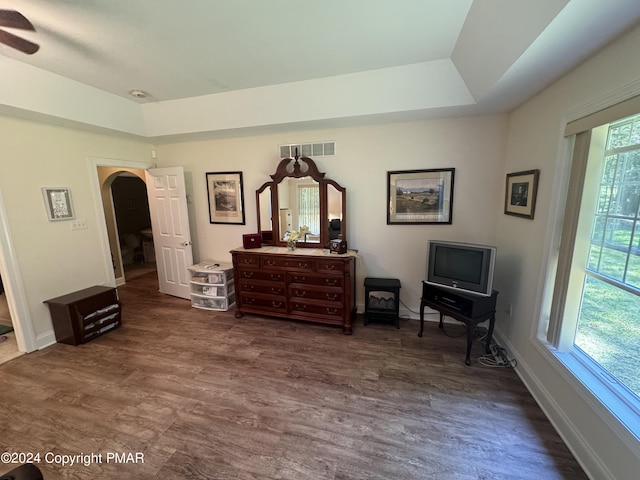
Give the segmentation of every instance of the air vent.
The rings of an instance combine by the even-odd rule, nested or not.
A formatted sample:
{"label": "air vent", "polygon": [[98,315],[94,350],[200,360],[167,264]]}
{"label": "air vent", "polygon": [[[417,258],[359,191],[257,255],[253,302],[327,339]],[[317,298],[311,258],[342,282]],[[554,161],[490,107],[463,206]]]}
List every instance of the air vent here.
{"label": "air vent", "polygon": [[297,149],[300,156],[312,157],[327,156],[335,156],[336,142],[318,142],[316,143],[306,143],[283,145],[279,145],[280,158],[294,158]]}

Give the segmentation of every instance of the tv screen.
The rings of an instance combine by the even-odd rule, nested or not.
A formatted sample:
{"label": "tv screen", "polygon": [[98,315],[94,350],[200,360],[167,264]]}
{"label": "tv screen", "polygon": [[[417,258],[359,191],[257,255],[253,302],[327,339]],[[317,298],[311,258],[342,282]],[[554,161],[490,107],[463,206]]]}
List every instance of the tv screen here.
{"label": "tv screen", "polygon": [[463,291],[475,294],[489,296],[492,292],[496,248],[491,246],[440,241],[429,241],[426,282],[430,284]]}

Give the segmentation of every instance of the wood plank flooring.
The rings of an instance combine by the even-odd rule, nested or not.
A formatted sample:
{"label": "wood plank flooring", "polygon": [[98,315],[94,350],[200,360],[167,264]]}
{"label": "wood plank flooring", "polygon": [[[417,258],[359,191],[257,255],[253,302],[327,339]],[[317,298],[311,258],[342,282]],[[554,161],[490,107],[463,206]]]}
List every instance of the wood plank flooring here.
{"label": "wood plank flooring", "polygon": [[[524,480],[583,479],[587,478],[513,370],[485,368],[474,362],[483,349],[474,344],[472,368],[464,365],[465,338],[449,338],[429,322],[422,339],[417,337],[418,321],[405,320],[398,331],[394,325],[356,322],[353,336],[344,336],[339,328],[253,316],[236,319],[232,312],[214,313],[191,308],[188,301],[158,294],[155,273],[137,278],[118,290],[123,304],[123,327],[81,346],[55,345],[0,365],[1,437],[4,451],[41,453],[40,467],[46,480],[71,479],[210,479],[383,480],[426,479],[449,480],[494,479]],[[143,456],[144,463],[108,463],[107,452],[113,452]],[[61,455],[80,456],[80,464],[63,466]]]}

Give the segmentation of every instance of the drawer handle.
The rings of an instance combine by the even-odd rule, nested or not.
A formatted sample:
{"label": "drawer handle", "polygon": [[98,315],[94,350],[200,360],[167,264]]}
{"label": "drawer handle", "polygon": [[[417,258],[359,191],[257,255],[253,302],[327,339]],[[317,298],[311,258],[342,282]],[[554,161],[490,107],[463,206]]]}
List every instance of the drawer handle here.
{"label": "drawer handle", "polygon": [[248,304],[254,304],[255,302],[255,298],[248,298],[244,301]]}
{"label": "drawer handle", "polygon": [[246,264],[251,264],[253,263],[253,259],[245,258],[244,257],[243,262]]}
{"label": "drawer handle", "polygon": [[296,310],[303,311],[307,310],[306,309],[306,304],[296,304]]}
{"label": "drawer handle", "polygon": [[335,315],[337,313],[337,309],[333,308],[326,308],[327,313],[331,315]]}
{"label": "drawer handle", "polygon": [[281,308],[282,306],[282,302],[278,302],[274,301],[273,300],[272,305],[275,308]]}
{"label": "drawer handle", "polygon": [[326,283],[326,285],[331,286],[335,286],[337,284],[337,280],[335,279],[325,279]]}
{"label": "drawer handle", "polygon": [[253,291],[255,288],[255,286],[250,284],[244,286],[244,289],[248,291]]}
{"label": "drawer handle", "polygon": [[300,291],[296,290],[296,293],[295,291],[296,296],[301,297],[307,296],[306,295],[306,291]]}
{"label": "drawer handle", "polygon": [[280,288],[272,288],[271,290],[272,294],[278,295],[282,293],[282,289]]}
{"label": "drawer handle", "polygon": [[336,300],[337,296],[336,294],[331,294],[327,293],[326,296],[327,299],[332,301]]}
{"label": "drawer handle", "polygon": [[299,268],[306,268],[308,267],[308,263],[306,262],[299,262],[299,265],[298,263]]}
{"label": "drawer handle", "polygon": [[281,280],[281,275],[279,274],[271,274],[271,280],[277,281]]}
{"label": "drawer handle", "polygon": [[275,260],[268,259],[270,260],[267,260],[267,265],[272,266],[273,266],[277,263],[276,262]]}
{"label": "drawer handle", "polygon": [[306,277],[304,276],[296,276],[294,277],[296,282],[304,282],[306,281]]}
{"label": "drawer handle", "polygon": [[243,273],[243,277],[248,278],[252,278],[254,274],[254,272],[241,272]]}
{"label": "drawer handle", "polygon": [[327,265],[325,265],[325,269],[329,270],[333,270],[335,269],[335,265],[331,264]]}

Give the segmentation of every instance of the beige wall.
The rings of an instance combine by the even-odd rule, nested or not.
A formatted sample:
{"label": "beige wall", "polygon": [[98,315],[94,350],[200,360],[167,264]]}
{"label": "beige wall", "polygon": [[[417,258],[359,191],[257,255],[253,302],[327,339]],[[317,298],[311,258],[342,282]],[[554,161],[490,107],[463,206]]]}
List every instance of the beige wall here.
{"label": "beige wall", "polygon": [[[278,161],[278,145],[312,141],[337,141],[337,156],[315,158],[318,168],[347,189],[348,246],[359,251],[360,257],[357,264],[358,304],[362,312],[362,285],[364,276],[395,277],[402,283],[401,298],[406,306],[417,312],[420,303],[421,285],[426,266],[427,241],[432,238],[479,242],[492,244],[496,242],[495,229],[497,216],[502,210],[504,156],[507,120],[505,115],[484,116],[321,130],[295,131],[269,135],[180,143],[157,146],[157,161],[160,166],[182,165],[193,189],[193,202],[191,206],[197,228],[194,238],[194,258],[231,261],[229,251],[242,244],[242,234],[257,232],[255,192],[275,171]],[[440,168],[456,167],[455,176],[452,225],[386,225],[387,171]],[[246,226],[209,224],[205,172],[241,170],[243,174]]]}
{"label": "beige wall", "polygon": [[548,242],[562,212],[554,203],[562,200],[565,186],[561,176],[566,171],[568,146],[562,135],[566,119],[596,100],[601,101],[614,91],[623,96],[625,91],[640,93],[640,62],[636,61],[640,40],[640,27],[632,31],[512,113],[510,120],[505,173],[536,168],[540,169],[540,180],[535,219],[531,221],[504,215],[497,215],[497,239],[502,268],[498,272],[497,287],[501,292],[502,304],[513,304],[513,319],[499,317],[498,328],[519,362],[519,372],[577,455],[595,478],[625,479],[636,478],[640,457],[638,442],[627,433],[619,432],[612,415],[597,405],[577,382],[571,382],[570,377],[535,337],[544,289],[543,281],[547,275],[547,257],[558,245]]}
{"label": "beige wall", "polygon": [[[0,116],[0,187],[6,210],[6,221],[9,227],[20,273],[23,281],[28,308],[39,345],[48,343],[53,337],[49,313],[42,301],[92,285],[107,283],[109,276],[104,264],[97,216],[103,212],[95,205],[89,157],[98,157],[137,160],[149,158],[150,146],[143,141],[129,140]],[[72,231],[70,221],[49,222],[40,188],[46,187],[70,187],[76,218],[87,220],[88,229]]]}

